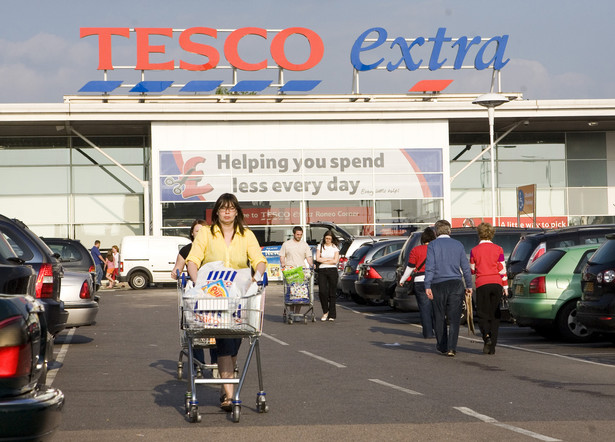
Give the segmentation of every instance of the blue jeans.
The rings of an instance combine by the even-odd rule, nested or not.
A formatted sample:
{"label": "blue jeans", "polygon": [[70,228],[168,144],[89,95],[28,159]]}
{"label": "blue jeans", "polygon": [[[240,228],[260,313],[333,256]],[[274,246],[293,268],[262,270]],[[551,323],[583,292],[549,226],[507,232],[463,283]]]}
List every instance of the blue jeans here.
{"label": "blue jeans", "polygon": [[415,282],[414,286],[414,290],[419,310],[422,328],[423,338],[434,338],[434,327],[433,312],[432,301],[426,296],[424,282]]}
{"label": "blue jeans", "polygon": [[100,286],[102,281],[103,273],[103,267],[101,264],[97,264],[99,265],[96,265],[96,284]]}
{"label": "blue jeans", "polygon": [[460,325],[460,320],[462,309],[462,304],[465,294],[465,288],[462,280],[456,279],[432,284],[431,288],[433,293],[434,327],[437,343],[437,349],[443,353],[451,350],[456,351]]}

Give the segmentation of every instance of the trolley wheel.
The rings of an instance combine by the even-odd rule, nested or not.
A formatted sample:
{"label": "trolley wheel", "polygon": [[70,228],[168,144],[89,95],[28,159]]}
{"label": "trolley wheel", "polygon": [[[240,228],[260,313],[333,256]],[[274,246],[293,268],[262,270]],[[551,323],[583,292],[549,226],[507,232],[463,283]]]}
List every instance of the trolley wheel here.
{"label": "trolley wheel", "polygon": [[304,316],[303,319],[303,323],[306,324],[307,324],[308,320],[307,322],[307,317]]}
{"label": "trolley wheel", "polygon": [[192,423],[196,423],[201,422],[201,416],[198,412],[198,406],[196,405],[192,405],[190,406],[189,415],[189,421]]}
{"label": "trolley wheel", "polygon": [[288,324],[292,324],[293,323],[293,319],[292,316],[289,316],[288,319]]}
{"label": "trolley wheel", "polygon": [[286,311],[284,311],[283,316],[283,323],[286,323],[287,321],[287,316]]}
{"label": "trolley wheel", "polygon": [[265,396],[260,394],[257,394],[256,407],[258,412],[261,413],[266,413],[270,410],[266,402]]}
{"label": "trolley wheel", "polygon": [[316,321],[315,314],[312,314],[311,317],[311,321],[314,322]]}
{"label": "trolley wheel", "polygon": [[177,378],[178,380],[182,380],[183,376],[183,370],[182,366],[178,365],[177,370]]}
{"label": "trolley wheel", "polygon": [[241,407],[240,405],[234,405],[232,411],[232,420],[234,423],[238,423],[240,419]]}

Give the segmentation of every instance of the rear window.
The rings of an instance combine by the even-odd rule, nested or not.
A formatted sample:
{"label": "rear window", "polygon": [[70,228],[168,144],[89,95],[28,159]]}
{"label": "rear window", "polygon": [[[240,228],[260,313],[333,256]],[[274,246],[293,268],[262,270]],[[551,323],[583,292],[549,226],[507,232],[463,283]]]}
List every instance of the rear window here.
{"label": "rear window", "polygon": [[20,258],[27,262],[34,258],[34,254],[26,242],[17,234],[10,229],[6,229],[0,233],[3,237],[8,243],[17,255]]}
{"label": "rear window", "polygon": [[615,262],[615,240],[608,240],[598,249],[590,259],[589,262],[593,264],[607,264]]}
{"label": "rear window", "polygon": [[374,246],[370,242],[370,245],[364,245],[355,250],[351,256],[350,259],[359,259],[366,255],[369,250]]}
{"label": "rear window", "polygon": [[563,256],[564,256],[565,252],[561,250],[548,250],[545,254],[541,256],[535,261],[528,266],[527,271],[530,273],[540,274],[544,274],[548,273]]}
{"label": "rear window", "polygon": [[493,240],[494,243],[502,247],[506,260],[514,249],[518,242],[520,238],[519,233],[497,233],[497,230]]}
{"label": "rear window", "polygon": [[587,263],[589,259],[595,251],[595,249],[591,249],[591,250],[586,251],[581,258],[579,262],[575,268],[573,272],[575,274],[580,274]]}
{"label": "rear window", "polygon": [[535,245],[533,241],[526,239],[521,239],[517,244],[512,253],[510,257],[510,263],[521,262],[527,262],[531,254],[534,250],[538,242]]}
{"label": "rear window", "polygon": [[66,262],[77,262],[82,260],[83,256],[79,248],[71,244],[47,244],[53,252],[59,254],[62,260]]}

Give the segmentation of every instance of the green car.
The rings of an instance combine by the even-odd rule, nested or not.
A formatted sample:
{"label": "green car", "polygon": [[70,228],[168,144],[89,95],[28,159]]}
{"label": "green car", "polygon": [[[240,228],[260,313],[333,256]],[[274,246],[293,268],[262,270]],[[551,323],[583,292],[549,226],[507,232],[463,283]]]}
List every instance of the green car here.
{"label": "green car", "polygon": [[510,312],[518,325],[531,327],[541,334],[547,336],[557,336],[567,341],[574,342],[582,342],[589,341],[592,337],[592,333],[576,320],[576,305],[582,294],[581,287],[581,273],[589,258],[598,248],[598,244],[556,248],[548,250],[545,254],[535,261],[526,270],[515,277],[512,283],[512,296],[509,300]]}

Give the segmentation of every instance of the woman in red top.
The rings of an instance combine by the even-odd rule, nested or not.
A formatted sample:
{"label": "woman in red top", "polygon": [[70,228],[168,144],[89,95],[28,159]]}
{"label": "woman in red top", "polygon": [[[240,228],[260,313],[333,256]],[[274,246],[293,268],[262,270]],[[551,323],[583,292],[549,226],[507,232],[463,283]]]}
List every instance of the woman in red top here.
{"label": "woman in red top", "polygon": [[492,242],[495,232],[494,227],[488,223],[481,223],[477,228],[480,243],[471,250],[470,265],[472,273],[476,275],[475,285],[477,298],[476,303],[479,316],[479,324],[484,341],[483,354],[494,354],[497,341],[501,312],[500,307],[501,297],[507,293],[507,276],[503,249]]}
{"label": "woman in red top", "polygon": [[411,250],[407,266],[400,280],[400,287],[411,275],[414,280],[414,292],[416,296],[420,315],[423,334],[423,338],[434,338],[433,322],[433,312],[432,301],[426,297],[424,283],[424,276],[427,251],[427,244],[436,238],[433,228],[427,227],[421,236],[421,245],[415,247]]}

